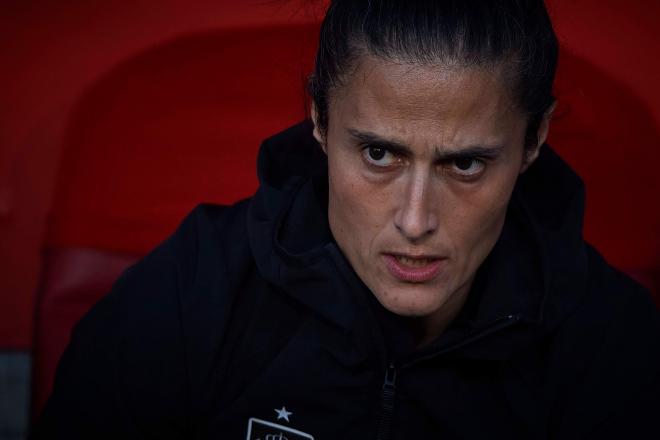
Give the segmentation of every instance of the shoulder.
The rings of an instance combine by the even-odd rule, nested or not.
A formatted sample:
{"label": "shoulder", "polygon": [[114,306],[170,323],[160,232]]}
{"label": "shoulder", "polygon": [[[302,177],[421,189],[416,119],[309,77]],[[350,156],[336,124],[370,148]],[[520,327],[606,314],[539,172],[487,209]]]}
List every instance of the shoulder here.
{"label": "shoulder", "polygon": [[[568,316],[558,330],[560,334],[567,333],[577,341],[584,340],[592,344],[594,339],[603,340],[609,330],[616,330],[614,334],[610,335],[613,339],[646,339],[659,336],[660,324],[660,314],[653,300],[649,291],[625,274],[608,264],[605,260],[593,247],[586,245],[587,267],[586,288],[574,311]],[[581,338],[573,333],[580,330],[584,334]]]}
{"label": "shoulder", "polygon": [[176,300],[185,302],[188,294],[195,289],[196,284],[208,284],[212,278],[220,276],[226,271],[218,269],[226,266],[233,259],[241,257],[246,258],[249,251],[245,219],[249,200],[245,200],[231,206],[205,204],[199,205],[186,216],[171,236],[165,240],[134,265],[127,269],[116,282],[111,295],[130,289],[131,293],[126,299],[134,306],[141,301],[151,302],[157,297],[160,304],[166,298],[165,291],[177,296]]}
{"label": "shoulder", "polygon": [[232,247],[247,243],[246,215],[249,203],[249,198],[230,206],[209,204],[202,204],[193,209],[184,219],[174,233],[143,260],[148,263],[155,258],[167,256],[180,265],[186,263],[193,269],[196,264],[203,263],[201,259],[223,252]]}
{"label": "shoulder", "polygon": [[[246,242],[244,221],[247,201],[229,207],[202,205],[194,209],[183,221],[176,232],[136,264],[125,271],[112,288],[75,326],[70,342],[58,366],[53,392],[42,415],[37,432],[48,434],[58,433],[62,438],[91,438],[129,437],[139,431],[155,438],[170,438],[188,428],[193,402],[199,401],[212,364],[212,354],[220,345],[233,295],[230,284],[235,273],[228,269],[231,264],[248,265],[245,253]],[[236,263],[228,255],[241,261]]]}
{"label": "shoulder", "polygon": [[120,276],[109,293],[77,324],[58,372],[59,387],[55,389],[55,401],[72,393],[80,395],[81,400],[96,401],[111,395],[120,396],[121,403],[112,410],[138,414],[144,430],[165,438],[163,427],[174,430],[183,429],[190,404],[199,400],[204,386],[200,378],[207,378],[213,361],[212,355],[221,345],[237,289],[239,272],[236,267],[250,267],[245,222],[248,200],[232,206],[200,205],[187,216],[172,235]]}
{"label": "shoulder", "polygon": [[628,395],[637,387],[641,389],[652,385],[657,388],[660,384],[658,373],[660,369],[660,313],[649,291],[620,271],[611,266],[592,248],[588,248],[590,277],[587,298],[577,317],[592,324],[599,331],[597,368],[612,376],[611,391]]}
{"label": "shoulder", "polygon": [[560,340],[566,345],[574,345],[577,350],[582,350],[585,355],[590,353],[600,360],[601,364],[597,364],[601,371],[614,373],[624,371],[632,372],[636,369],[643,369],[654,363],[660,367],[660,313],[651,296],[649,291],[620,271],[609,265],[595,249],[587,245],[588,273],[586,290],[581,302],[558,330]]}
{"label": "shoulder", "polygon": [[[111,292],[96,305],[84,320],[97,321],[94,316],[101,313],[114,321],[112,327],[121,333],[125,349],[132,349],[136,352],[144,352],[142,345],[147,346],[152,354],[156,346],[152,345],[154,338],[163,341],[181,339],[189,326],[193,325],[204,315],[215,315],[225,313],[231,302],[231,287],[239,273],[238,266],[250,266],[250,256],[245,222],[248,200],[230,206],[210,205],[199,205],[188,214],[173,234],[120,276],[113,286]],[[171,351],[172,346],[162,348]]]}
{"label": "shoulder", "polygon": [[616,329],[615,335],[610,335],[614,338],[623,340],[655,338],[656,343],[660,335],[660,313],[649,291],[624,273],[609,265],[601,255],[592,247],[587,245],[588,271],[588,288],[584,303],[579,311],[578,316],[585,320],[590,315],[605,328]]}
{"label": "shoulder", "polygon": [[609,265],[598,252],[588,246],[587,250],[589,275],[587,291],[580,305],[558,330],[555,341],[555,352],[560,354],[561,361],[555,374],[563,382],[562,386],[569,397],[565,407],[564,432],[589,428],[590,433],[585,431],[583,435],[606,435],[600,438],[612,438],[617,435],[627,436],[638,430],[655,429],[650,422],[653,418],[651,413],[660,403],[660,313],[649,292],[626,275]]}
{"label": "shoulder", "polygon": [[[173,332],[185,333],[187,339],[193,337],[194,329],[207,325],[213,329],[220,329],[232,305],[233,299],[244,278],[250,274],[253,266],[246,225],[246,214],[250,200],[245,200],[231,206],[199,205],[184,219],[172,235],[120,277],[109,296],[115,296],[124,327],[133,324],[135,328],[125,328],[123,332],[135,335],[143,335],[153,329],[161,334],[171,326]],[[214,330],[207,330],[202,338],[208,339]],[[139,338],[133,337],[140,344]]]}

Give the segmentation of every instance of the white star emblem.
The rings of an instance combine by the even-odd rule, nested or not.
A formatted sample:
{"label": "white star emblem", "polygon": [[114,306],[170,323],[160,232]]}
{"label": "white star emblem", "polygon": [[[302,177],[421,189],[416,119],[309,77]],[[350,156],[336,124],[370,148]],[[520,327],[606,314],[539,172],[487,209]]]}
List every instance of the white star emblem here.
{"label": "white star emblem", "polygon": [[282,409],[277,409],[273,410],[277,413],[277,420],[283,419],[288,422],[290,422],[289,417],[293,413],[288,411],[287,411],[285,407],[283,405]]}

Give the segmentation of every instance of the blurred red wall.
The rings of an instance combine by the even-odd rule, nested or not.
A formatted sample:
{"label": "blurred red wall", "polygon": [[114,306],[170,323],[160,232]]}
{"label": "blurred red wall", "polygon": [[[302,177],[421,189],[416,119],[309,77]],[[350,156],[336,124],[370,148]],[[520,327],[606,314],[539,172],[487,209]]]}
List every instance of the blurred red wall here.
{"label": "blurred red wall", "polygon": [[74,0],[63,2],[55,0],[4,0],[0,6],[0,119],[0,348],[26,349],[30,347],[33,310],[33,296],[38,283],[41,245],[44,239],[46,222],[54,191],[64,134],[73,109],[84,92],[113,67],[154,46],[183,35],[229,28],[317,21],[316,9],[303,5],[302,1],[284,2],[257,0],[197,0],[193,2],[181,0],[105,0],[97,2]]}
{"label": "blurred red wall", "polygon": [[[305,23],[316,21],[317,11],[299,7],[302,1],[282,2],[259,0],[232,1],[226,0],[165,0],[105,1],[4,0],[0,8],[0,147],[0,348],[26,349],[30,347],[33,310],[33,296],[38,282],[41,249],[54,190],[66,127],[81,96],[111,69],[138,54],[180,36],[221,29],[279,23]],[[660,119],[659,59],[660,31],[655,21],[660,15],[660,2],[607,0],[552,0],[549,4],[557,32],[565,49],[572,57],[589,63],[591,71],[607,71],[610,79],[638,100],[657,135]],[[636,237],[631,243],[644,258],[657,258],[657,238]],[[643,218],[646,233],[657,225],[658,198],[650,198],[651,215]],[[615,156],[604,161],[613,175],[620,175]],[[595,231],[594,241],[607,240],[611,230]],[[605,194],[594,198],[596,204],[617,203]],[[589,126],[598,131],[601,120],[588,120]],[[605,255],[614,263],[628,264],[614,255]],[[610,90],[602,90],[605,106]],[[570,159],[571,150],[559,150]],[[647,173],[653,164],[641,164]],[[632,207],[636,216],[645,210]],[[588,168],[577,169],[582,174],[591,172]],[[659,149],[660,144],[645,147]]]}

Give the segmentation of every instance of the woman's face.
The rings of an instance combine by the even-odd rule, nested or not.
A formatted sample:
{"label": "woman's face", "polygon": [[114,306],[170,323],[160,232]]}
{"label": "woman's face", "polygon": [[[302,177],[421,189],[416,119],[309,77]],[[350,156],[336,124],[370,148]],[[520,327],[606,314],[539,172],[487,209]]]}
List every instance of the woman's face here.
{"label": "woman's face", "polygon": [[[385,308],[398,315],[427,318],[440,322],[450,320],[462,306],[475,274],[500,235],[507,206],[517,177],[536,156],[523,153],[526,118],[513,104],[506,86],[499,78],[498,71],[418,66],[389,62],[373,57],[362,57],[351,77],[331,96],[325,137],[315,128],[315,134],[328,156],[329,178],[329,224],[336,242],[358,275]],[[545,140],[547,120],[539,131],[540,144]]]}

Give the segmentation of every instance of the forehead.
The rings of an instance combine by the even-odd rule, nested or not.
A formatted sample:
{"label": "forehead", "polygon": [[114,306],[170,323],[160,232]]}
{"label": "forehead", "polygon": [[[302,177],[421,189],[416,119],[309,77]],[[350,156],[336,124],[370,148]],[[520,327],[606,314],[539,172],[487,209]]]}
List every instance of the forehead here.
{"label": "forehead", "polygon": [[330,126],[334,123],[355,125],[385,135],[421,138],[428,137],[448,143],[456,143],[491,140],[497,143],[518,130],[523,116],[515,107],[498,69],[473,68],[438,66],[421,66],[394,62],[370,56],[364,56],[359,60],[353,73],[345,80],[345,84],[333,94],[330,107]]}

